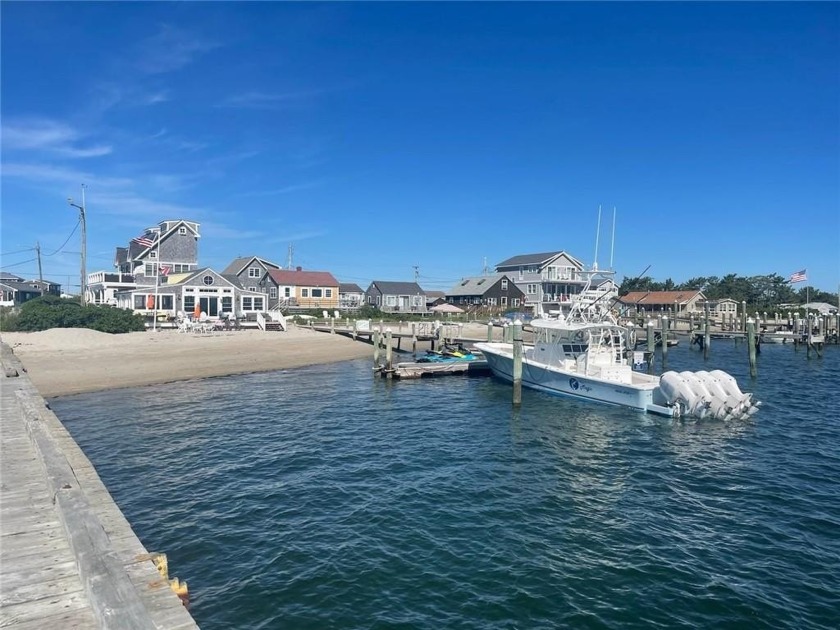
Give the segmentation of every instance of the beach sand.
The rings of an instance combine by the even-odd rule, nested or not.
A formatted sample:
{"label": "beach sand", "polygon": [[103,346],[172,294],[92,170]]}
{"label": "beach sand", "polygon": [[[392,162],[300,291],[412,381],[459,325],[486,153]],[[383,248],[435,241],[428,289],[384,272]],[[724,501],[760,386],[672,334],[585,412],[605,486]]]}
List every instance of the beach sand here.
{"label": "beach sand", "polygon": [[0,341],[9,345],[21,361],[41,395],[47,398],[116,388],[131,387],[226,375],[277,370],[361,358],[372,358],[372,348],[370,344],[344,337],[291,326],[286,332],[265,332],[254,330],[218,332],[211,335],[183,334],[173,330],[136,332],[116,335],[85,329],[57,329],[28,333],[1,333]]}
{"label": "beach sand", "polygon": [[[362,358],[373,359],[373,349],[370,343],[292,325],[286,332],[268,332],[249,330],[217,332],[211,335],[184,334],[173,330],[148,331],[123,334],[109,334],[87,329],[59,328],[30,333],[8,332],[0,333],[0,341],[9,345],[23,364],[34,384],[45,398],[127,387],[134,387],[178,381],[245,373],[269,371]],[[464,336],[481,339],[486,337],[486,324],[468,324],[461,329]],[[403,343],[404,350],[411,347],[410,343]]]}

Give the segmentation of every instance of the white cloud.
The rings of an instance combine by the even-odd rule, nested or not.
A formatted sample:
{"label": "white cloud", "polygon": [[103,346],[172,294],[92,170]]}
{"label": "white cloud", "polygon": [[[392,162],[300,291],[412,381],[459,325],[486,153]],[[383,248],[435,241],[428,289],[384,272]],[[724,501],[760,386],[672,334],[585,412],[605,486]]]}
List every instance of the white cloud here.
{"label": "white cloud", "polygon": [[292,92],[282,93],[269,93],[258,91],[251,91],[230,96],[217,105],[219,107],[247,108],[256,109],[271,109],[279,107],[284,104],[318,95],[320,91],[315,90],[311,91]]}
{"label": "white cloud", "polygon": [[17,178],[41,184],[71,184],[78,185],[83,183],[101,188],[121,188],[133,186],[133,180],[126,178],[99,176],[93,173],[79,170],[46,164],[3,163],[2,178]]}
{"label": "white cloud", "polygon": [[79,158],[96,157],[109,154],[113,151],[110,145],[101,144],[87,147],[76,145],[76,141],[85,136],[82,132],[62,122],[46,119],[28,119],[4,125],[2,131],[2,142],[5,150],[38,151],[48,151],[72,158]]}
{"label": "white cloud", "polygon": [[199,56],[219,46],[218,44],[205,40],[186,31],[169,25],[162,25],[158,33],[141,42],[136,66],[143,72],[149,74],[160,74],[178,70],[190,64]]}

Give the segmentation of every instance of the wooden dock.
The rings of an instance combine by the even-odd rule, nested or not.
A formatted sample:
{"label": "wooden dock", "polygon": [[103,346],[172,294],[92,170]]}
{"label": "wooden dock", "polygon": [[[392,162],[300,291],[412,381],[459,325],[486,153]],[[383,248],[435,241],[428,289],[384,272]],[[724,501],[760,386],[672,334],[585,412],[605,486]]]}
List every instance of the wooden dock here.
{"label": "wooden dock", "polygon": [[491,373],[486,360],[480,359],[475,360],[436,362],[401,362],[394,365],[392,369],[382,366],[378,371],[381,376],[390,376],[402,379],[410,379],[454,375],[487,375]]}
{"label": "wooden dock", "polygon": [[48,628],[89,628],[186,630],[198,627],[174,589],[168,575],[164,556],[146,551],[96,473],[93,466],[32,384],[22,365],[6,343],[0,349],[3,371],[0,377],[0,627],[21,630]]}

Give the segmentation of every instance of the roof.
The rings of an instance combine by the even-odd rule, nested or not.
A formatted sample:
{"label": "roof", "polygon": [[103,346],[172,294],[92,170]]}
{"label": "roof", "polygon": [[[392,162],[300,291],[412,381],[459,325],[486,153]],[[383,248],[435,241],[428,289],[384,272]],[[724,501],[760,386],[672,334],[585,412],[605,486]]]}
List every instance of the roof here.
{"label": "roof", "polygon": [[434,290],[426,291],[426,295],[427,299],[445,298],[446,294],[444,291]]}
{"label": "roof", "polygon": [[274,263],[256,256],[249,256],[245,257],[239,257],[233,260],[221,273],[224,275],[237,275],[240,273],[254,261],[258,262],[267,269],[273,268],[276,269],[281,269],[280,265]]}
{"label": "roof", "polygon": [[363,290],[357,284],[353,283],[339,283],[339,291],[342,293],[363,293]]}
{"label": "roof", "polygon": [[563,252],[561,250],[553,252],[530,254],[518,255],[503,261],[497,264],[496,267],[515,266],[541,264]]}
{"label": "roof", "polygon": [[426,294],[424,290],[415,282],[383,281],[373,280],[368,290],[374,286],[384,295],[407,295]]}
{"label": "roof", "polygon": [[445,294],[455,297],[461,296],[482,295],[504,277],[508,277],[508,274],[502,273],[493,274],[473,277],[463,279]]}
{"label": "roof", "polygon": [[690,290],[686,291],[646,291],[632,292],[618,298],[619,301],[625,304],[666,305],[672,305],[676,302],[680,304],[686,303],[702,295],[702,291],[698,290]]}
{"label": "roof", "polygon": [[336,287],[340,284],[330,272],[318,271],[292,270],[269,269],[268,273],[273,280],[279,285],[318,287]]}
{"label": "roof", "polygon": [[22,282],[23,278],[11,273],[5,272],[0,272],[0,280],[5,281],[15,281]]}

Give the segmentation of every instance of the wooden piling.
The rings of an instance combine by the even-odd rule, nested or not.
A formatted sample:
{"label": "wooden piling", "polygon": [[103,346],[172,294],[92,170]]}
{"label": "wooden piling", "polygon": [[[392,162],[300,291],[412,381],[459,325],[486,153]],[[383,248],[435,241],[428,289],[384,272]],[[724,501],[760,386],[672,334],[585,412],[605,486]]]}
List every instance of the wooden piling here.
{"label": "wooden piling", "polygon": [[667,340],[669,325],[669,320],[668,316],[663,316],[661,319],[661,335],[662,357],[663,370],[665,369],[665,365],[667,358],[668,347],[667,344]]}
{"label": "wooden piling", "polygon": [[335,318],[331,316],[330,321],[330,334],[335,334]]}
{"label": "wooden piling", "polygon": [[487,327],[487,339],[486,339],[488,343],[493,341],[493,330],[494,326],[492,322],[488,322]]}
{"label": "wooden piling", "polygon": [[652,319],[647,322],[647,352],[649,357],[648,366],[648,373],[652,374],[654,369],[655,359],[655,339],[654,337],[655,323]]}
{"label": "wooden piling", "polygon": [[373,340],[373,356],[374,370],[378,370],[380,366],[379,364],[380,350],[380,333],[378,329],[374,329],[372,334]]}
{"label": "wooden piling", "polygon": [[417,340],[416,327],[416,323],[412,323],[411,332],[412,330],[412,353],[416,355],[417,349]]}
{"label": "wooden piling", "polygon": [[756,326],[755,321],[751,318],[749,318],[746,323],[747,329],[747,340],[750,371],[751,377],[755,377],[757,373],[756,364]]}
{"label": "wooden piling", "polygon": [[387,374],[387,378],[392,378],[393,359],[392,336],[392,331],[390,327],[386,329],[385,336],[385,341],[386,345],[385,350],[385,363]]}
{"label": "wooden piling", "polygon": [[710,346],[710,306],[707,301],[704,308],[704,345],[703,349],[704,355],[704,359],[708,359]]}
{"label": "wooden piling", "polygon": [[522,354],[523,350],[522,331],[522,322],[518,320],[513,323],[512,329],[513,347],[513,374],[512,403],[516,406],[521,404],[522,388]]}

